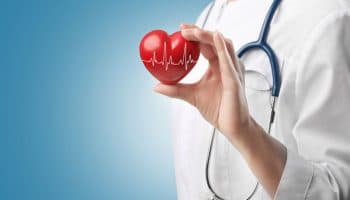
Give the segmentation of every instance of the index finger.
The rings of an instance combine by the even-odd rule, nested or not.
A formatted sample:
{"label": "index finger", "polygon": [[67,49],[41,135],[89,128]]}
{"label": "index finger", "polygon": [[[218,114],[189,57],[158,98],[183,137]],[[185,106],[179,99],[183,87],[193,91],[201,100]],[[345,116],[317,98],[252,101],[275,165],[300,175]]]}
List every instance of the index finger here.
{"label": "index finger", "polygon": [[214,44],[217,51],[222,81],[223,83],[223,87],[231,85],[239,80],[239,76],[236,70],[233,62],[231,58],[227,49],[226,44],[223,37],[221,33],[215,33],[214,36]]}
{"label": "index finger", "polygon": [[213,36],[213,32],[201,29],[198,29],[200,28],[193,26],[195,27],[189,27],[185,29],[182,29],[181,32],[183,37],[188,40],[201,42],[202,43],[209,44],[214,46]]}
{"label": "index finger", "polygon": [[[213,46],[215,46],[214,41],[214,32],[201,29],[197,27],[189,27],[191,28],[182,29],[181,32],[183,37],[188,40],[194,41],[198,41],[198,42]],[[226,38],[223,38],[226,44],[226,46],[232,59],[236,59],[234,47],[233,46],[232,41]]]}
{"label": "index finger", "polygon": [[[207,46],[212,46],[214,50],[215,48],[214,35],[216,33],[199,28],[195,26],[190,28],[182,29],[182,33],[183,37],[188,40],[197,41],[206,45]],[[231,40],[224,37],[220,34],[222,36],[221,38],[224,42],[228,52],[237,71],[241,74],[242,71],[240,63],[238,61],[233,44]]]}

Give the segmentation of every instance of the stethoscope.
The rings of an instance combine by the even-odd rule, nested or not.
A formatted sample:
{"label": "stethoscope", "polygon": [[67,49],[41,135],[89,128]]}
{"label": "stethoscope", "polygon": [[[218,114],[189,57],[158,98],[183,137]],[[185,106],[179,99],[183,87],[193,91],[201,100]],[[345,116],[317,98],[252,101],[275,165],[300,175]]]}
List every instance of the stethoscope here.
{"label": "stethoscope", "polygon": [[[262,50],[267,56],[269,60],[271,66],[271,70],[273,82],[272,88],[271,90],[272,102],[270,118],[268,130],[268,134],[270,134],[272,124],[274,120],[275,112],[275,103],[276,99],[279,95],[281,83],[280,69],[277,57],[273,50],[267,42],[267,38],[269,33],[270,27],[271,22],[282,0],[273,0],[272,4],[265,18],[257,41],[252,42],[245,45],[237,52],[239,59],[248,52],[252,50]],[[216,134],[216,129],[214,126],[213,129],[210,144],[207,158],[205,171],[206,175],[206,182],[207,186],[213,195],[211,198],[213,200],[225,200],[221,196],[217,194],[214,190],[209,177],[210,162],[214,140]],[[217,0],[214,0],[209,9],[202,24],[202,29],[206,24],[208,19]],[[246,199],[248,200],[252,198],[256,192],[260,183],[258,181],[252,191]]]}

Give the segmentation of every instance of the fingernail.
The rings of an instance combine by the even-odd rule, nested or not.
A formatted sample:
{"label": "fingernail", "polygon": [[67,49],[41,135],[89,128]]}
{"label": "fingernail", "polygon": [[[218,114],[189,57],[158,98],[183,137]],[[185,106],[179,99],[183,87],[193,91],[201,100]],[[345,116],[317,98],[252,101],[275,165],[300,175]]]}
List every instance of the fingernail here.
{"label": "fingernail", "polygon": [[182,29],[181,32],[182,36],[185,36],[187,34],[188,30],[186,29]]}
{"label": "fingernail", "polygon": [[180,29],[187,29],[192,28],[192,25],[187,23],[181,23],[180,27],[182,28]]}

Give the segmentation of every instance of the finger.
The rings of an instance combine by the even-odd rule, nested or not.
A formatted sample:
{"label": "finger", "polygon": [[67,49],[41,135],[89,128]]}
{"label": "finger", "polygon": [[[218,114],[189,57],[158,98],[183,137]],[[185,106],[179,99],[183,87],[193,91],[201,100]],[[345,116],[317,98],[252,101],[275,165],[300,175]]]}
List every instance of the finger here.
{"label": "finger", "polygon": [[160,83],[159,83],[152,89],[156,92],[165,95],[169,97],[176,98],[184,100],[193,105],[195,105],[195,84],[183,84],[179,83],[175,85],[168,85]]}
{"label": "finger", "polygon": [[182,29],[195,28],[196,28],[196,25],[184,23],[181,23],[180,26],[181,31]]}
{"label": "finger", "polygon": [[[206,30],[201,29],[195,26],[193,27],[187,27],[186,29],[182,30],[182,35],[185,39],[193,41],[196,41],[214,46],[214,42],[213,38],[214,32]],[[225,38],[224,39],[228,48],[232,49],[230,50],[234,50],[231,39]],[[233,52],[235,51],[231,51]]]}
{"label": "finger", "polygon": [[233,65],[237,72],[241,82],[244,82],[244,76],[243,72],[245,71],[244,66],[240,60],[235,52],[235,50],[234,46],[232,42],[233,41],[229,39],[225,39],[225,42],[227,46],[229,52],[232,59]]}
{"label": "finger", "polygon": [[200,29],[197,27],[192,27],[190,28],[189,28],[181,30],[182,34],[183,37],[188,40],[201,42],[202,43],[213,45],[213,32],[201,29]]}
{"label": "finger", "polygon": [[[200,49],[201,53],[209,62],[210,63],[212,59],[216,57],[216,53],[212,45],[206,44],[200,44]],[[198,28],[196,25],[183,23],[180,26],[181,30],[187,29],[191,29]]]}
{"label": "finger", "polygon": [[241,82],[244,84],[245,82],[245,73],[244,75],[245,71],[245,67],[242,61],[236,56],[236,61],[237,65],[235,64],[237,67],[235,67],[239,70],[237,70],[239,74]]}
{"label": "finger", "polygon": [[222,81],[223,81],[223,87],[236,83],[239,79],[238,73],[234,67],[234,65],[227,49],[226,44],[223,37],[221,33],[216,32],[214,35],[214,42],[218,57]]}
{"label": "finger", "polygon": [[[202,43],[202,46],[206,46],[205,50],[200,52],[209,60],[209,61],[214,60],[215,56],[212,55],[217,53],[211,49],[213,48],[209,48],[210,45],[214,46],[214,32],[204,30],[197,27],[193,27],[195,28],[190,28],[182,30],[182,35],[187,39],[200,42]],[[245,81],[244,80],[241,67],[242,65],[237,61],[239,60],[235,52],[234,46],[232,42],[232,40],[223,37],[226,47],[227,51],[228,51],[234,65],[232,66],[237,70],[239,77],[241,81]]]}
{"label": "finger", "polygon": [[203,56],[208,60],[209,64],[213,64],[214,62],[217,58],[215,47],[214,47],[210,45],[204,44],[200,44],[200,51]]}
{"label": "finger", "polygon": [[[209,31],[201,29],[197,28],[199,27],[196,27],[192,28],[182,29],[182,34],[185,39],[193,41],[197,41],[205,44],[214,46],[214,40],[213,38],[214,32]],[[224,38],[226,45],[229,51],[229,54],[233,60],[236,56],[232,41],[230,39],[226,38]]]}
{"label": "finger", "polygon": [[244,80],[243,75],[244,69],[243,71],[242,66],[236,53],[235,54],[235,49],[232,40],[224,38],[225,39],[225,43],[230,56],[233,63],[233,66],[234,68],[237,72],[241,82],[245,81]]}

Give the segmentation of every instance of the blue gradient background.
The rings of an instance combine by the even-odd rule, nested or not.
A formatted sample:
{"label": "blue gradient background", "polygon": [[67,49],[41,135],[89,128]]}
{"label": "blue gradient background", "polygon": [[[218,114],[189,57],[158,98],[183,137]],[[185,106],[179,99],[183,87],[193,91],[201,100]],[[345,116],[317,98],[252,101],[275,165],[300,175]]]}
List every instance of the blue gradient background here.
{"label": "blue gradient background", "polygon": [[149,1],[113,1],[44,0],[40,1],[1,1],[1,90],[1,112],[4,117],[1,121],[1,175],[0,200],[33,199],[63,199],[67,200],[88,199],[176,199],[176,192],[169,118],[169,100],[151,91],[156,82],[139,61],[138,46],[140,40],[145,33],[158,27],[171,32],[176,31],[180,22],[193,22],[208,2],[203,0]]}

